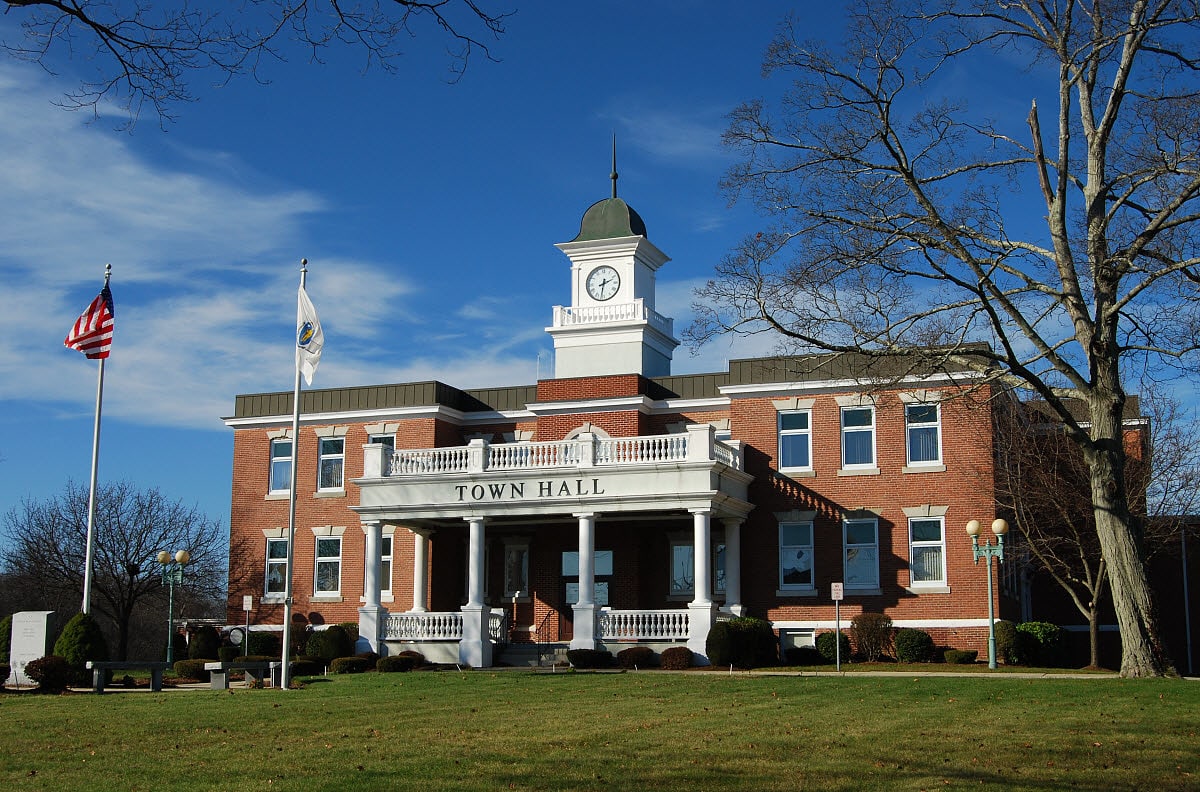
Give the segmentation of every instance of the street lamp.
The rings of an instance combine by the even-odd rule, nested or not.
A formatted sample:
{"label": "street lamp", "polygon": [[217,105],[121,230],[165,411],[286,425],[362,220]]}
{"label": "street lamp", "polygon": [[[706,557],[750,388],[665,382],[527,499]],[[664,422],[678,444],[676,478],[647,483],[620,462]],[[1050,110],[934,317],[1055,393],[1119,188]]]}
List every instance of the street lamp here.
{"label": "street lamp", "polygon": [[966,532],[971,537],[974,559],[976,566],[981,557],[986,559],[987,571],[988,631],[988,668],[993,669],[997,668],[995,628],[991,560],[994,556],[1001,563],[1004,559],[1004,537],[1009,527],[1005,519],[997,518],[992,522],[991,529],[997,538],[997,544],[993,546],[985,539],[981,547],[979,543],[980,524],[978,520],[970,520],[966,526]]}
{"label": "street lamp", "polygon": [[173,616],[173,594],[175,585],[183,583],[183,569],[190,560],[190,553],[185,550],[179,550],[173,556],[165,550],[159,552],[156,557],[162,568],[162,584],[168,586],[169,590],[168,622],[166,658],[168,664],[173,664],[173,649],[174,639]]}

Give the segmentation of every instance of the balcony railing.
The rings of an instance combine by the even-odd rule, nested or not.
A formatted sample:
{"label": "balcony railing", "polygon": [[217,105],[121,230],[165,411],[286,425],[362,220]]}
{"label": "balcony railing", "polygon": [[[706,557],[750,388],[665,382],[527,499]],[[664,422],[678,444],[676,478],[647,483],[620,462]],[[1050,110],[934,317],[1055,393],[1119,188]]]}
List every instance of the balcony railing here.
{"label": "balcony railing", "polygon": [[604,640],[671,641],[680,641],[689,639],[689,612],[683,609],[661,610],[618,610],[600,609],[597,621],[597,638]]}
{"label": "balcony railing", "polygon": [[628,303],[609,303],[587,306],[555,306],[553,310],[553,327],[557,328],[615,322],[644,321],[668,337],[673,336],[673,320],[658,313],[645,305],[643,298],[638,298]]}

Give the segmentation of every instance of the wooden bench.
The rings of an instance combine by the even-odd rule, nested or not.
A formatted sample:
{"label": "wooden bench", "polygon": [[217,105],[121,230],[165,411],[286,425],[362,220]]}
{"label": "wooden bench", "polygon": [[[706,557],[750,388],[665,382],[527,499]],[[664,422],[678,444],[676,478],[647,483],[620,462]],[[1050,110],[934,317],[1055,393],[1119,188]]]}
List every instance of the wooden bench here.
{"label": "wooden bench", "polygon": [[224,690],[229,688],[229,671],[241,671],[256,682],[261,683],[268,672],[270,672],[273,684],[278,675],[275,667],[282,664],[278,662],[258,661],[233,661],[229,662],[207,662],[204,667],[210,674],[210,688],[216,690]]}
{"label": "wooden bench", "polygon": [[151,690],[157,692],[162,690],[163,672],[171,665],[164,661],[130,661],[88,661],[85,667],[93,672],[93,691],[97,694],[104,694],[108,672],[115,670],[149,670],[151,674]]}

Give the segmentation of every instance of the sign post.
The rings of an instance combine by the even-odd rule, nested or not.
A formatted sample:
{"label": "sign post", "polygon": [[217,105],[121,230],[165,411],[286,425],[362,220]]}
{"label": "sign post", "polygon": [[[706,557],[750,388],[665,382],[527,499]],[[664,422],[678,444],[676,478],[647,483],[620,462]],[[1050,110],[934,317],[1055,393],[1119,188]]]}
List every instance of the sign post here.
{"label": "sign post", "polygon": [[840,603],[844,597],[844,584],[840,582],[836,582],[831,584],[831,597],[835,605],[835,647],[836,669],[840,674],[841,659],[840,654],[841,637],[840,630]]}
{"label": "sign post", "polygon": [[244,656],[248,656],[249,646],[249,637],[250,631],[249,626],[250,614],[253,609],[253,595],[243,595],[243,609],[245,613],[245,621]]}

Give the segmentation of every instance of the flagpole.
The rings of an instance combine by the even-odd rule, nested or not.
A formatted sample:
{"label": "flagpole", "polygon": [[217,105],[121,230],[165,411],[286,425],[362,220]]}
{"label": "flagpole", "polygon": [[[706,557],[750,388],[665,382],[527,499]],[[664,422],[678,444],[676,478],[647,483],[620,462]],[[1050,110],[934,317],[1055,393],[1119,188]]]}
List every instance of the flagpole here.
{"label": "flagpole", "polygon": [[[293,580],[294,543],[295,529],[298,455],[300,418],[301,372],[298,358],[295,363],[293,399],[292,446],[289,491],[289,512],[285,590],[282,652],[281,687],[285,690],[290,689],[291,676],[290,655],[292,640]],[[307,259],[302,259],[300,271],[300,290],[305,289],[307,270]]]}
{"label": "flagpole", "polygon": [[[83,614],[90,614],[95,518],[96,513],[98,468],[104,374],[106,359],[102,356],[99,360],[97,394],[94,421],[94,430],[91,465],[88,516],[85,550],[85,564],[82,605],[81,609]],[[108,287],[111,274],[111,264],[107,264],[105,270],[104,288]]]}

